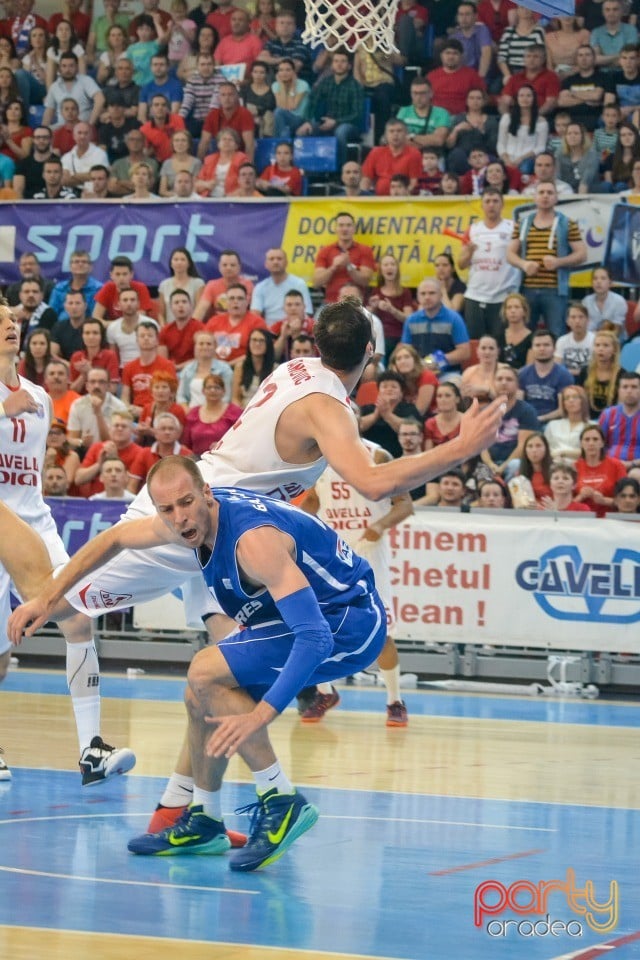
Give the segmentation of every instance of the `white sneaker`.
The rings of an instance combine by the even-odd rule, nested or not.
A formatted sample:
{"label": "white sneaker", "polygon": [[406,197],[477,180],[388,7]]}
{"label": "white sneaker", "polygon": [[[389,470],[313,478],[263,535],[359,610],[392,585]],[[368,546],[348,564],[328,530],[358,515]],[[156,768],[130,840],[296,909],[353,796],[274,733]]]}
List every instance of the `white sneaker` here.
{"label": "white sneaker", "polygon": [[[6,782],[12,780],[12,775],[10,770],[3,758],[0,756],[0,782]],[[0,753],[1,755],[3,751],[0,747]]]}
{"label": "white sneaker", "polygon": [[129,748],[115,748],[105,743],[101,737],[97,736],[92,739],[90,746],[83,751],[79,764],[82,777],[82,785],[92,785],[104,781],[112,776],[126,773],[133,768],[136,762],[136,757]]}

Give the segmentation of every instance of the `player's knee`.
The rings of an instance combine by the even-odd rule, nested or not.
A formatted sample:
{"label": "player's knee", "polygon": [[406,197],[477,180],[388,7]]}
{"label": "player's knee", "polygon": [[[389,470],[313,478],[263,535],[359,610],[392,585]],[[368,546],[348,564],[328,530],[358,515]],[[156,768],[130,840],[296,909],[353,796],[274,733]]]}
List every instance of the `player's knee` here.
{"label": "player's knee", "polygon": [[85,615],[80,613],[76,613],[64,621],[59,625],[68,643],[87,643],[91,640],[93,633],[93,628],[91,619]]}
{"label": "player's knee", "polygon": [[196,654],[189,667],[187,678],[189,688],[195,698],[199,699],[204,695],[210,695],[217,683],[222,682],[224,674],[228,672],[226,662],[216,647],[207,647]]}

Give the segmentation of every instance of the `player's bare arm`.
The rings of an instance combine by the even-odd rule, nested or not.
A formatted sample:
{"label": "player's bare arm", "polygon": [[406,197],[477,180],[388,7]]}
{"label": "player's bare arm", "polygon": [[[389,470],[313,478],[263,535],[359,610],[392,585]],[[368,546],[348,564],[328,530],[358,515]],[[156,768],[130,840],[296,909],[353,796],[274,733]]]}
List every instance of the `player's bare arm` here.
{"label": "player's bare arm", "polygon": [[494,442],[504,411],[504,398],[498,398],[481,409],[475,399],[462,418],[459,435],[446,443],[423,453],[377,465],[373,464],[366,449],[359,439],[354,417],[332,398],[313,398],[318,401],[307,411],[310,432],[329,464],[350,484],[363,495],[374,501],[406,492],[439,475],[443,470],[461,463],[474,456]]}
{"label": "player's bare arm", "polygon": [[176,541],[157,516],[143,519],[118,523],[83,546],[63,568],[56,577],[50,576],[37,596],[17,608],[8,620],[8,636],[13,645],[19,644],[23,635],[32,636],[38,628],[51,619],[62,619],[74,612],[63,600],[64,594],[93,570],[112,559],[125,549],[143,549]]}

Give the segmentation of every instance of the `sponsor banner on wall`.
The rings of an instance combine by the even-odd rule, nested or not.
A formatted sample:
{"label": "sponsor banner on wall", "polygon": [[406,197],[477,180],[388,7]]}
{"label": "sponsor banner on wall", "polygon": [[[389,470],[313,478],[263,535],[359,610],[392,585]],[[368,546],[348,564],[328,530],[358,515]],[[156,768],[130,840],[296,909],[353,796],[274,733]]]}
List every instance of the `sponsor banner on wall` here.
{"label": "sponsor banner on wall", "polygon": [[[36,252],[46,277],[61,279],[68,275],[70,254],[76,249],[88,250],[94,262],[94,276],[107,279],[112,256],[128,255],[136,265],[136,278],[156,287],[168,274],[169,252],[182,245],[190,251],[201,275],[207,280],[218,275],[218,256],[223,249],[236,249],[243,263],[243,274],[252,279],[265,278],[264,254],[269,247],[285,247],[289,260],[289,270],[311,283],[318,249],[335,241],[335,216],[342,211],[350,212],[356,220],[356,239],[373,247],[377,259],[390,252],[400,261],[403,284],[414,286],[435,273],[434,258],[449,247],[456,256],[460,248],[460,237],[482,213],[479,198],[413,198],[408,202],[379,198],[346,199],[339,197],[260,201],[204,201],[197,203],[120,204],[114,201],[2,203],[0,223],[0,284],[18,280],[17,262],[22,252]],[[612,197],[581,197],[561,204],[561,208],[578,222],[588,247],[588,264],[602,262]],[[522,196],[506,196],[503,217],[513,217],[517,207],[524,209]]]}
{"label": "sponsor banner on wall", "polygon": [[612,520],[573,520],[538,514],[529,519],[422,511],[390,533],[393,556],[391,567],[392,596],[398,638],[428,642],[489,643],[521,647],[640,652],[640,555],[636,525]]}
{"label": "sponsor banner on wall", "polygon": [[79,498],[47,498],[46,502],[50,508],[60,536],[68,553],[71,555],[76,552],[86,543],[118,521],[126,510],[128,502],[117,500],[89,501]]}
{"label": "sponsor banner on wall", "polygon": [[26,251],[37,254],[44,276],[60,279],[68,274],[70,255],[77,249],[86,250],[94,263],[94,276],[108,280],[110,259],[121,254],[133,260],[136,278],[154,287],[168,276],[170,252],[177,247],[187,247],[201,275],[207,279],[218,275],[218,258],[222,250],[233,249],[240,253],[244,275],[255,278],[265,276],[264,255],[267,248],[281,245],[287,214],[287,203],[266,201],[259,203],[206,202],[192,203],[161,202],[144,204],[103,202],[42,202],[2,204],[0,224],[0,282],[7,283],[19,279],[18,259]]}

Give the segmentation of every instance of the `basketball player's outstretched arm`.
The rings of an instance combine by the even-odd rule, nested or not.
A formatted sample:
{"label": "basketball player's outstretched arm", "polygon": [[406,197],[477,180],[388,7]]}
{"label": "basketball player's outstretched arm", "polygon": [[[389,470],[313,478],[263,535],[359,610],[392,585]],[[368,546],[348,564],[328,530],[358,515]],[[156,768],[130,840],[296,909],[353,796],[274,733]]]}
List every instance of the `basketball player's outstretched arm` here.
{"label": "basketball player's outstretched arm", "polygon": [[354,418],[350,412],[331,398],[314,395],[306,410],[311,434],[328,462],[341,476],[364,496],[374,501],[407,492],[439,475],[445,470],[468,460],[493,443],[505,411],[505,398],[500,397],[481,409],[475,401],[461,419],[459,436],[437,447],[414,456],[395,459],[387,463],[375,465],[360,440]]}
{"label": "basketball player's outstretched arm", "polygon": [[[107,562],[125,549],[143,549],[168,543],[173,541],[162,521],[157,516],[116,524],[83,546],[60,571],[56,577],[49,578],[38,595],[20,606],[12,613],[7,625],[9,639],[14,646],[20,643],[23,635],[32,636],[38,628],[51,619],[56,619],[57,607],[66,592],[97,567]],[[65,615],[75,611],[67,609]]]}

